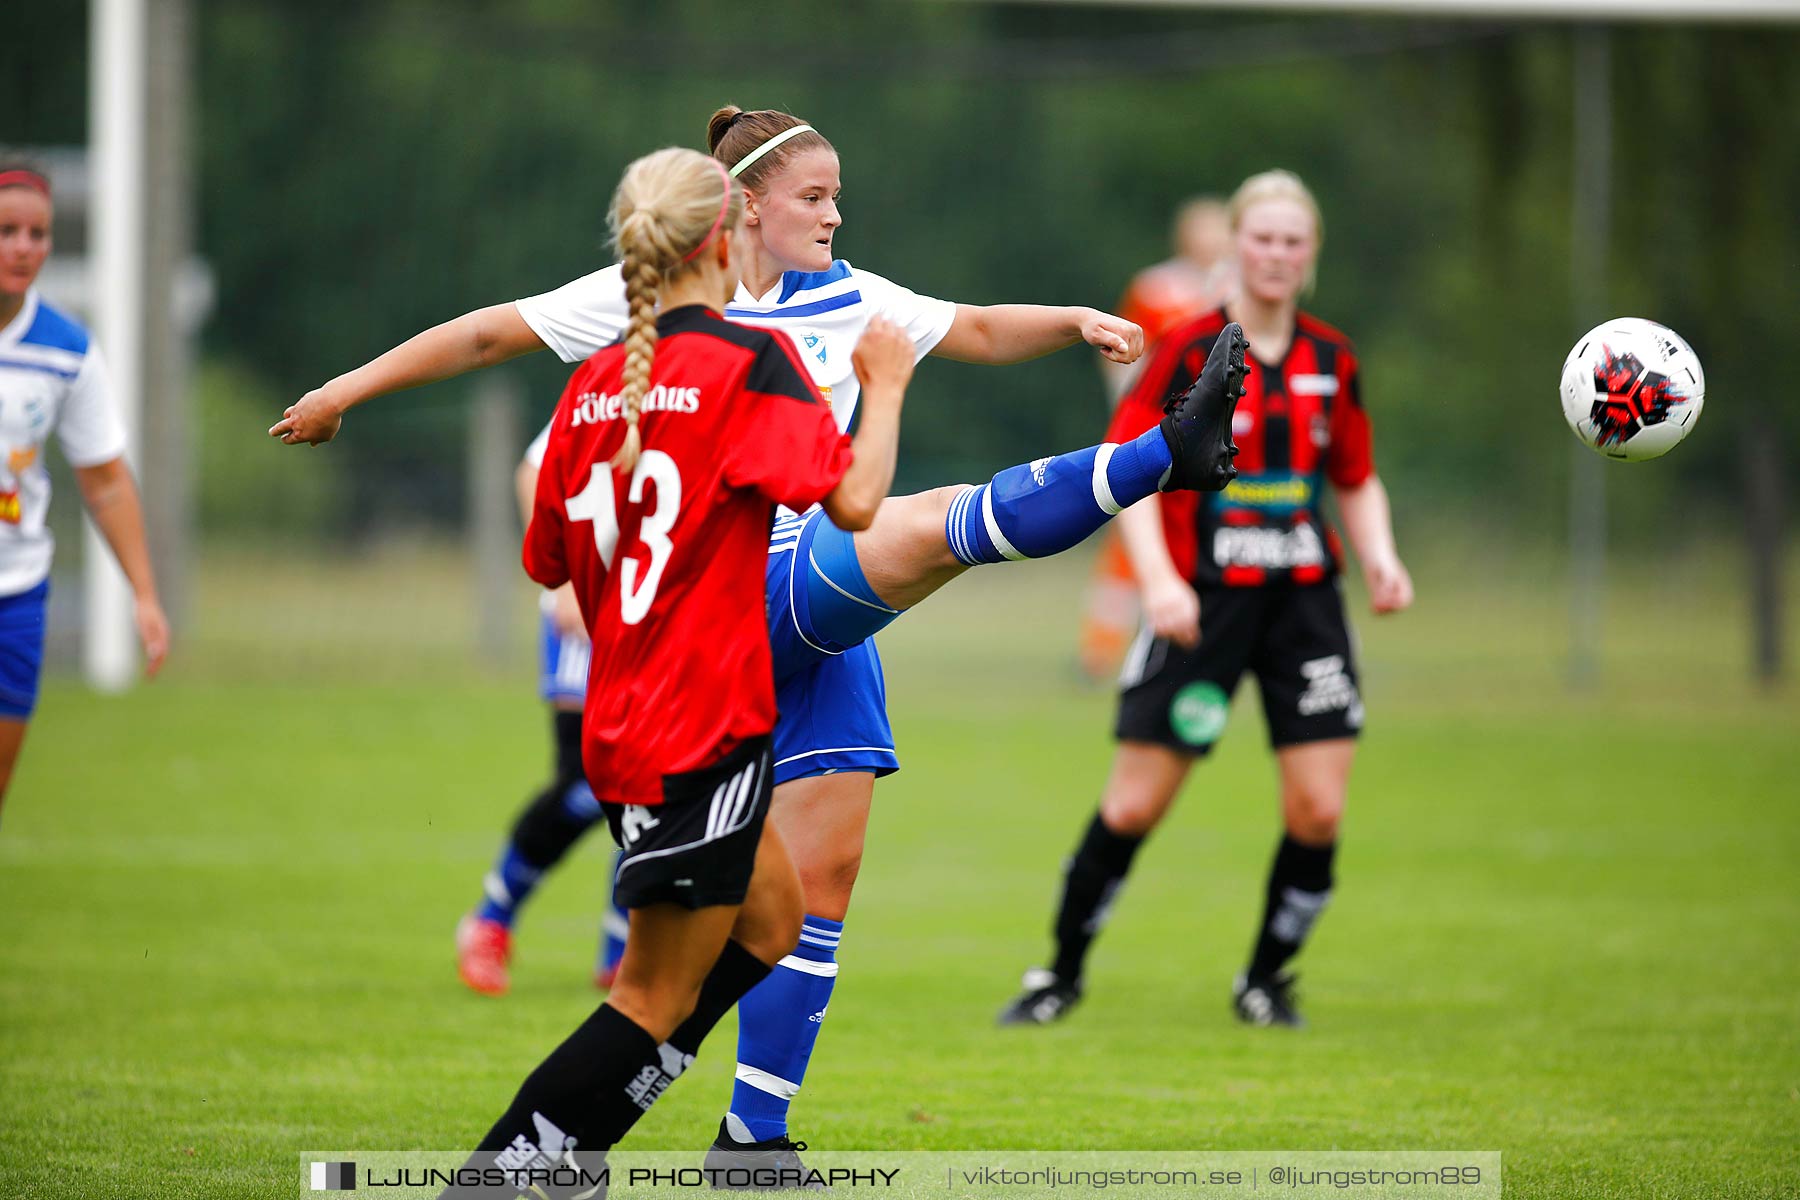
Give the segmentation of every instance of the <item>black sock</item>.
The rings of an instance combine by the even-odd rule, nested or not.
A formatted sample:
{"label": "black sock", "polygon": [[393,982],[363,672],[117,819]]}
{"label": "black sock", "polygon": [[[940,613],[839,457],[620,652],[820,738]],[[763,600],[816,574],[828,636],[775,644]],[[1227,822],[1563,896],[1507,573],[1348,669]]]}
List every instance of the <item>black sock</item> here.
{"label": "black sock", "polygon": [[707,1035],[744,994],[770,974],[773,968],[754,956],[735,940],[728,940],[718,960],[704,982],[694,1011],[670,1037],[667,1044],[674,1048],[690,1062]]}
{"label": "black sock", "polygon": [[1072,983],[1079,980],[1087,952],[1105,920],[1134,857],[1145,838],[1113,833],[1097,811],[1073,857],[1066,863],[1064,891],[1054,926],[1057,951],[1052,970],[1063,982]]}
{"label": "black sock", "polygon": [[1247,972],[1253,980],[1271,977],[1297,953],[1330,896],[1333,880],[1332,867],[1336,842],[1321,847],[1307,846],[1284,834],[1269,874],[1263,922]]}
{"label": "black sock", "polygon": [[557,754],[556,775],[548,786],[535,797],[519,816],[511,833],[511,844],[525,862],[540,872],[554,867],[568,851],[598,820],[598,816],[586,817],[570,812],[565,802],[569,789],[585,778],[580,749],[581,712],[555,711],[553,717]]}
{"label": "black sock", "polygon": [[716,963],[703,982],[694,1011],[658,1048],[661,1077],[649,1087],[659,1097],[692,1063],[704,1039],[741,997],[773,970],[734,940],[728,940]]}
{"label": "black sock", "polygon": [[[605,1155],[656,1097],[646,1093],[660,1070],[659,1048],[650,1034],[612,1006],[603,1004],[529,1074],[502,1117],[491,1127],[458,1175],[478,1182],[445,1190],[442,1200],[511,1197],[524,1190],[475,1173],[506,1172],[546,1172],[567,1169],[569,1151],[576,1151],[581,1169],[598,1170]],[[545,1188],[553,1196],[584,1189]]]}

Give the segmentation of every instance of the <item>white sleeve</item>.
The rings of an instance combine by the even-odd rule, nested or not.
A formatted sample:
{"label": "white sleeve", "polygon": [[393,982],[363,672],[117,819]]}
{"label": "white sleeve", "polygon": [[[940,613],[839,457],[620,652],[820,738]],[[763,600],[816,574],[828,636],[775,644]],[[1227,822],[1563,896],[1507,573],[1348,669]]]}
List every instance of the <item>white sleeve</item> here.
{"label": "white sleeve", "polygon": [[616,264],[570,282],[550,292],[516,301],[514,306],[528,325],[565,363],[581,362],[604,346],[612,344],[622,336],[628,317],[621,267]]}
{"label": "white sleeve", "polygon": [[81,367],[66,392],[56,428],[58,439],[67,460],[74,468],[96,466],[121,457],[127,449],[126,431],[112,403],[109,374],[98,346],[91,342]]}
{"label": "white sleeve", "polygon": [[923,296],[874,273],[854,269],[858,289],[879,314],[899,324],[915,343],[915,362],[926,357],[948,331],[956,316],[956,303]]}
{"label": "white sleeve", "polygon": [[534,469],[541,470],[547,449],[547,445],[551,430],[551,423],[547,423],[527,447],[524,453],[523,462]]}

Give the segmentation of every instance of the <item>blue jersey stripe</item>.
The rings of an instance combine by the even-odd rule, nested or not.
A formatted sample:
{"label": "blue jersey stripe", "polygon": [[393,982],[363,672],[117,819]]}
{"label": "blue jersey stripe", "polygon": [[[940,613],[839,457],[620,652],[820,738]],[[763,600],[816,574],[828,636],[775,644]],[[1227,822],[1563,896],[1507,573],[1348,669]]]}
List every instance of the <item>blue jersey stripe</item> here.
{"label": "blue jersey stripe", "polygon": [[727,307],[726,317],[780,318],[813,316],[862,303],[860,292],[854,290],[841,295],[812,303],[774,309],[762,309],[738,307]]}
{"label": "blue jersey stripe", "polygon": [[87,331],[79,324],[40,299],[33,323],[20,339],[21,343],[43,346],[85,355],[90,345]]}
{"label": "blue jersey stripe", "polygon": [[73,380],[78,375],[77,371],[63,369],[41,363],[12,359],[0,358],[0,368],[9,368],[40,372],[52,375],[65,380]]}
{"label": "blue jersey stripe", "polygon": [[785,304],[798,292],[820,288],[851,276],[851,268],[846,260],[834,260],[830,268],[823,272],[808,273],[802,272],[784,272],[778,303]]}

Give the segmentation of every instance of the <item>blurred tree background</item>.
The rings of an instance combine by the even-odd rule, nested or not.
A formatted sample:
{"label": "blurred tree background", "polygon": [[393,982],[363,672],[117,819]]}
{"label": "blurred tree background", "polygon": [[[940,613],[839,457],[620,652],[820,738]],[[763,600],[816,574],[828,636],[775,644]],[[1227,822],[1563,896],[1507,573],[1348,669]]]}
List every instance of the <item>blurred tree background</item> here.
{"label": "blurred tree background", "polygon": [[[1617,538],[1735,539],[1745,439],[1773,440],[1784,463],[1800,439],[1800,403],[1770,370],[1800,322],[1800,38],[1793,29],[1654,25],[1616,30],[1612,271],[1598,311],[1570,311],[1573,35],[1571,26],[1291,17],[1162,8],[613,0],[196,0],[199,248],[216,275],[219,304],[204,334],[201,512],[209,533],[264,525],[274,510],[332,537],[463,519],[467,379],[358,410],[350,435],[297,471],[261,433],[288,400],[424,327],[473,307],[547,289],[605,263],[603,213],[620,170],[635,155],[664,144],[698,145],[715,106],[783,107],[819,124],[843,155],[846,218],[838,253],[924,293],[975,303],[1021,300],[1112,306],[1132,272],[1166,254],[1171,208],[1193,192],[1227,193],[1247,174],[1275,165],[1297,170],[1320,195],[1328,233],[1313,310],[1359,341],[1381,463],[1407,533],[1561,543],[1571,444],[1556,405],[1558,368],[1574,337],[1606,316],[1629,313],[1665,321],[1689,338],[1707,367],[1711,405],[1696,437],[1655,467],[1607,468]],[[1007,370],[927,363],[909,405],[901,466],[904,487],[982,475],[1025,454],[1092,441],[1105,409],[1092,356],[1077,350]],[[15,13],[0,48],[0,141],[41,146],[85,141],[87,5],[67,3]],[[546,353],[518,363],[531,428],[551,407],[567,370]]]}

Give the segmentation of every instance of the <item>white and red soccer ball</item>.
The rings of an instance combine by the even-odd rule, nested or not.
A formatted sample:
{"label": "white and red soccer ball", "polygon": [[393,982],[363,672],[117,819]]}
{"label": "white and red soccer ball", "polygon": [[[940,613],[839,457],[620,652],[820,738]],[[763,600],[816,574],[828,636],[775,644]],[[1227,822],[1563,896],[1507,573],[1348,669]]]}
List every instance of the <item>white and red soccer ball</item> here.
{"label": "white and red soccer ball", "polygon": [[1602,323],[1581,338],[1565,360],[1561,378],[1562,407],[1569,426],[1583,443],[1608,458],[1640,462],[1666,454],[1694,428],[1704,405],[1705,380],[1699,358],[1681,337],[1660,324],[1640,318],[1619,318]]}

